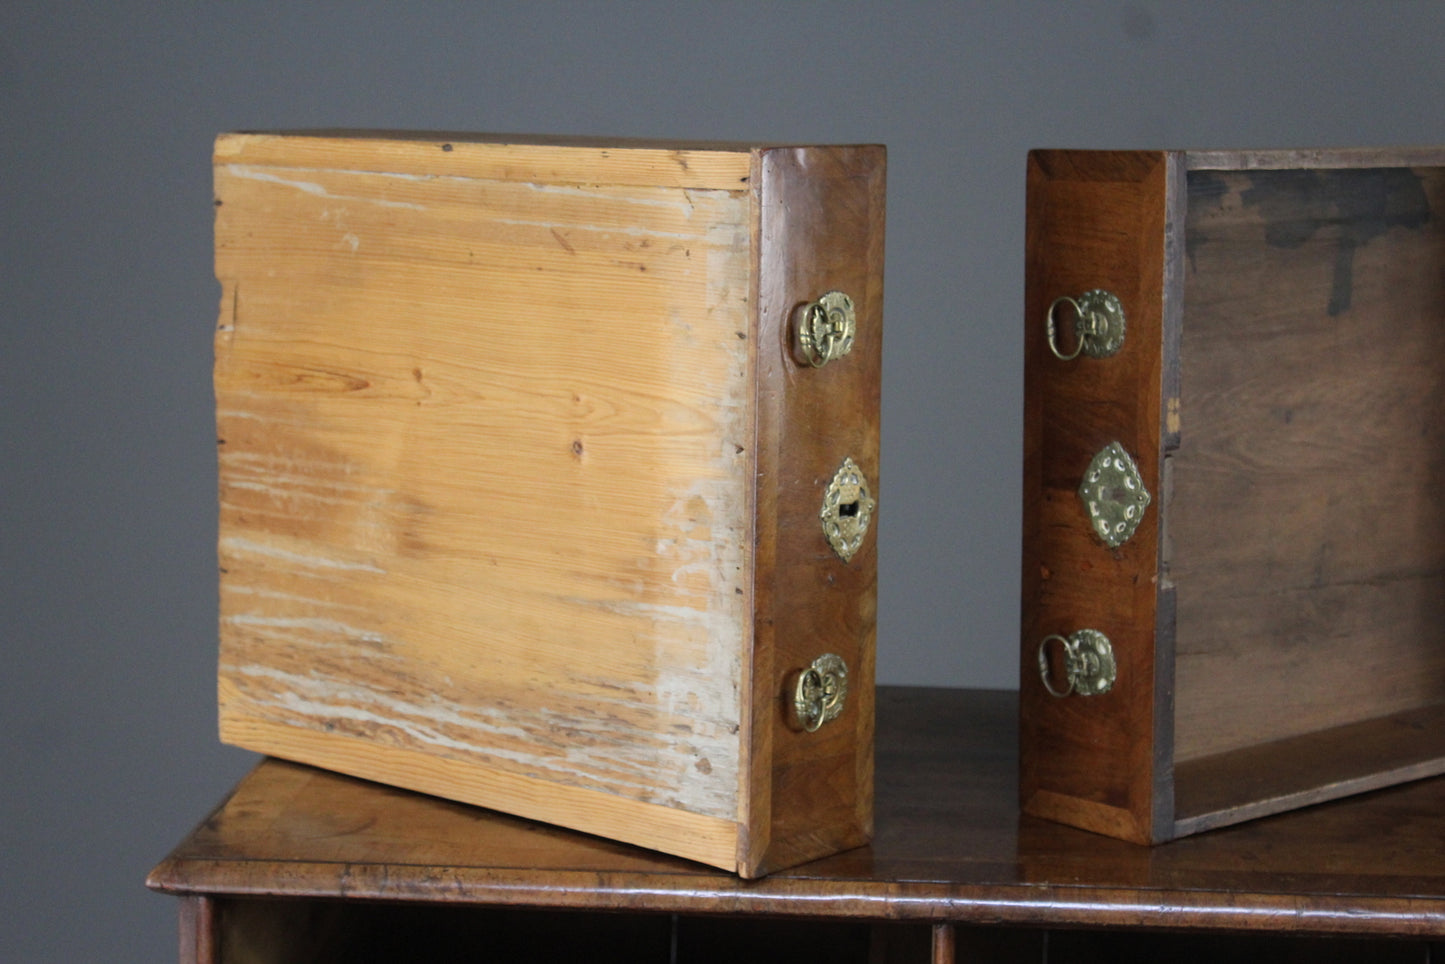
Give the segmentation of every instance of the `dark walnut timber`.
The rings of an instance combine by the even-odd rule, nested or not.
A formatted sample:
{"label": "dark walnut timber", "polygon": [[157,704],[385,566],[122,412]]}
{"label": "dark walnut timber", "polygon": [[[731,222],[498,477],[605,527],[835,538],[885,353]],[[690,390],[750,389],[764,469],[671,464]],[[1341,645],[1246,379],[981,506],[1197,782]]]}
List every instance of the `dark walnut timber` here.
{"label": "dark walnut timber", "polygon": [[[1178,175],[1177,165],[1160,153],[1033,153],[1029,161],[1025,317],[1041,322],[1026,326],[1022,605],[1022,787],[1028,811],[1128,839],[1145,842],[1170,836],[1154,826],[1168,810],[1168,761],[1157,758],[1168,727],[1168,650],[1155,643],[1156,622],[1169,605],[1166,588],[1157,585],[1158,511],[1147,511],[1133,537],[1116,550],[1105,549],[1089,527],[1076,492],[1094,455],[1111,442],[1119,440],[1136,460],[1148,491],[1158,492],[1160,452],[1161,352],[1144,350],[1164,338],[1167,202]],[[1088,290],[1110,290],[1125,306],[1128,333],[1122,351],[1110,358],[1060,362],[1046,348],[1043,321],[1054,298]],[[1102,630],[1113,643],[1119,684],[1098,696],[1055,698],[1043,690],[1037,666],[1037,649],[1046,635],[1071,633],[1084,627]]]}
{"label": "dark walnut timber", "polygon": [[[1034,152],[1029,159],[1026,291],[1026,413],[1021,678],[1021,800],[1025,811],[1137,842],[1155,842],[1445,771],[1445,345],[1445,150],[1278,152]],[[1112,548],[1094,533],[1077,490],[1093,456],[1112,441],[1132,455],[1151,500],[1133,537]],[[1094,289],[1113,291],[1123,305],[1128,331],[1117,354],[1064,361],[1049,350],[1045,320],[1055,299]],[[1106,694],[1057,698],[1048,692],[1038,666],[1040,640],[1086,628],[1102,631],[1112,642],[1118,678]]]}
{"label": "dark walnut timber", "polygon": [[[757,154],[760,189],[758,382],[759,516],[753,699],[755,732],[763,734],[755,752],[751,833],[738,864],[762,873],[865,843],[872,833],[873,703],[877,585],[876,537],[869,537],[846,565],[818,538],[819,494],[846,457],[856,459],[879,498],[883,232],[885,220],[884,168],[877,148],[769,149]],[[810,373],[789,359],[799,291],[852,291],[855,302],[869,309],[858,318],[859,340],[845,361]],[[807,666],[821,646],[841,656],[849,668],[849,700],[855,703],[847,718],[808,734],[787,726],[778,708],[779,680],[790,667]]]}
{"label": "dark walnut timber", "polygon": [[[375,960],[322,950],[355,946],[356,936],[422,947],[442,932],[459,942],[512,939],[535,949],[573,933],[604,959],[669,960],[668,944],[728,946],[738,959],[774,960],[791,939],[839,949],[837,960],[951,961],[950,945],[962,960],[1090,960],[1075,930],[1107,927],[1118,941],[1131,936],[1185,960],[1207,960],[1136,930],[1187,932],[1195,945],[1211,935],[1394,938],[1385,951],[1445,939],[1445,778],[1418,781],[1147,848],[1019,813],[1017,802],[1017,698],[1013,693],[883,687],[878,692],[876,831],[872,844],[753,881],[639,848],[282,761],[265,761],[150,874],[150,886],[182,897],[183,943],[205,949],[184,960]],[[727,959],[697,951],[676,960]],[[1375,956],[1315,959],[1396,960]],[[613,959],[610,942],[626,942]]]}

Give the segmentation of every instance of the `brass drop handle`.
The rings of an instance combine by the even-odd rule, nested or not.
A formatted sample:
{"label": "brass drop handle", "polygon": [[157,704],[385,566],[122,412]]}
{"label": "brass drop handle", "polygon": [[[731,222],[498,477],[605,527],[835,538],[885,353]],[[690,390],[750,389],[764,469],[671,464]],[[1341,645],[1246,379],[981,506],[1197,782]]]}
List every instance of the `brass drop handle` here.
{"label": "brass drop handle", "polygon": [[793,352],[798,363],[817,368],[844,357],[851,351],[856,332],[856,315],[853,300],[842,291],[829,291],[813,302],[798,309],[794,326]]}
{"label": "brass drop handle", "polygon": [[801,732],[815,732],[823,725],[841,714],[847,692],[847,668],[843,658],[830,653],[819,657],[806,669],[791,674],[785,689],[785,707],[790,727]]}
{"label": "brass drop handle", "polygon": [[[1046,330],[1048,345],[1052,353],[1061,360],[1072,361],[1082,353],[1094,358],[1107,358],[1121,349],[1125,338],[1125,318],[1122,304],[1116,296],[1104,290],[1097,289],[1086,292],[1075,298],[1065,296],[1057,298],[1050,304],[1046,318]],[[1074,316],[1074,348],[1066,354],[1058,343],[1058,322],[1056,315],[1064,305],[1072,307]]]}
{"label": "brass drop handle", "polygon": [[[1051,695],[1061,698],[1074,693],[1085,697],[1109,692],[1117,676],[1117,668],[1110,641],[1104,633],[1091,629],[1080,629],[1066,637],[1054,634],[1045,637],[1040,643],[1037,656],[1039,669],[1043,685]],[[1053,681],[1054,674],[1050,658],[1050,649],[1059,649],[1063,656],[1063,675],[1067,684],[1062,688],[1057,687]],[[1057,642],[1059,647],[1050,647],[1050,642]]]}

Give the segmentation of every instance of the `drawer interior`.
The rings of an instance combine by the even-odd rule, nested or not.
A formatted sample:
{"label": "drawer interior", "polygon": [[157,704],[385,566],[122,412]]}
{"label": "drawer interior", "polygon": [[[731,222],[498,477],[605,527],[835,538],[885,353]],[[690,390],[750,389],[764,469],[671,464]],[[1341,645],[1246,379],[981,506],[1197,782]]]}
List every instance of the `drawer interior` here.
{"label": "drawer interior", "polygon": [[1406,778],[1445,771],[1445,168],[1393,168],[1189,172],[1180,331],[1180,444],[1166,464],[1164,558],[1176,594],[1174,692],[1176,813],[1183,823],[1242,807],[1275,809]]}

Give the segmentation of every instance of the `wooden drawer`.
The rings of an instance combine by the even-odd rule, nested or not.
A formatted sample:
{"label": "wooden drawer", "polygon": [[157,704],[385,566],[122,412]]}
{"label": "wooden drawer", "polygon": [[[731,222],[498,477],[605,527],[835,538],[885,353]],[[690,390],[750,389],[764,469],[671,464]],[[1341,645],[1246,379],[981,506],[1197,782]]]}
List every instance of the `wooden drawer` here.
{"label": "wooden drawer", "polygon": [[[1028,169],[1021,794],[1026,811],[1133,841],[1155,842],[1445,770],[1445,227],[1445,150],[1282,152],[1033,152]],[[1096,630],[1110,640],[1117,677],[1107,693],[1068,693],[1067,650],[1085,668],[1091,643],[1079,630]],[[1076,303],[1096,289],[1116,295],[1124,317],[1122,345],[1110,356],[1107,312],[1090,309],[1085,353],[1066,361],[1079,345]],[[1095,460],[1113,442],[1131,458],[1150,501],[1144,506],[1117,451],[1091,488]]]}
{"label": "wooden drawer", "polygon": [[[215,369],[220,457],[220,722],[222,739],[243,747],[655,848],[751,876],[867,842],[871,831],[877,501],[885,159],[882,147],[765,147],[321,133],[223,135],[215,145],[217,275],[223,285]],[[850,295],[857,321],[850,351],[815,367],[797,343],[811,303],[835,290]],[[842,348],[842,307],[827,300],[814,349]],[[846,673],[846,691],[821,727],[811,714],[837,693]]]}

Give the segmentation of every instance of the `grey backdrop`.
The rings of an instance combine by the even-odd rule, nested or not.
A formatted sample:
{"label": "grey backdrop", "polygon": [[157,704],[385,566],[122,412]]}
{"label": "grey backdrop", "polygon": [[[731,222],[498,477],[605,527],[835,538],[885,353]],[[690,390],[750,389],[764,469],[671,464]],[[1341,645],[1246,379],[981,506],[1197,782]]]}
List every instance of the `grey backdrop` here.
{"label": "grey backdrop", "polygon": [[1017,618],[1024,160],[1030,146],[1273,147],[1445,143],[1441,4],[1386,2],[675,3],[39,3],[5,0],[0,12],[0,641],[0,961],[173,961],[174,902],[143,890],[142,876],[251,764],[252,756],[218,746],[214,732],[214,456],[209,369],[218,290],[211,273],[210,141],[222,129],[340,126],[834,142],[884,142],[890,147],[879,665],[881,683],[1014,687]]}

